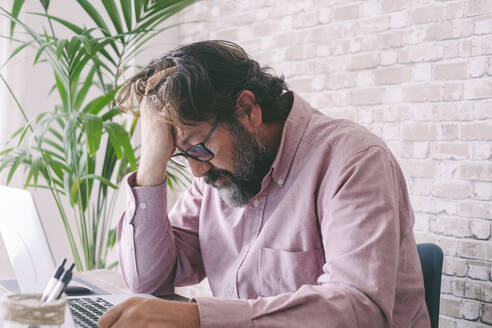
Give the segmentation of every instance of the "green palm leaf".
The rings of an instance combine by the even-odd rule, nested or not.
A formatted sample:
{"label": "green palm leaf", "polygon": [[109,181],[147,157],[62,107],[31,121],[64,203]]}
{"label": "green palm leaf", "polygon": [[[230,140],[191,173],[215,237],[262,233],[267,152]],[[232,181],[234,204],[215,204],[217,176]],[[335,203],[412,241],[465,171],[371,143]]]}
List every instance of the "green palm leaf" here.
{"label": "green palm leaf", "polygon": [[7,178],[7,182],[6,180],[7,185],[8,185],[13,177],[13,176],[16,171],[18,167],[21,163],[23,159],[22,157],[17,157],[13,162],[13,163],[10,168]]}
{"label": "green palm leaf", "polygon": [[[111,125],[105,124],[108,122],[104,122],[103,126],[109,138],[109,141],[114,151],[115,155],[117,159],[121,159],[123,155],[122,147],[120,141],[119,143],[118,134],[115,130],[113,125]],[[105,164],[107,161],[105,157],[105,159]]]}
{"label": "green palm leaf", "polygon": [[13,150],[15,149],[12,147],[9,148],[7,148],[1,151],[0,152],[0,156],[2,156],[8,154]]}
{"label": "green palm leaf", "polygon": [[116,88],[109,93],[105,95],[98,97],[87,104],[82,110],[83,113],[97,114],[106,106],[112,102],[116,93],[119,89],[120,88]]}
{"label": "green palm leaf", "polygon": [[[93,5],[92,6],[88,0],[77,0],[77,1],[90,17],[96,25],[100,28],[101,28],[102,33],[106,36],[110,36],[110,31],[108,27]],[[119,51],[116,46],[114,42],[113,43],[112,41],[111,46],[115,52],[118,56],[120,55]]]}
{"label": "green palm leaf", "polygon": [[[30,184],[31,179],[32,181],[33,174],[32,170],[29,170],[28,175],[25,181],[24,186],[25,190]],[[34,185],[33,186],[34,188]]]}
{"label": "green palm leaf", "polygon": [[117,8],[114,2],[114,0],[102,0],[102,2],[112,22],[115,29],[118,34],[122,34],[124,31],[123,32],[122,22]]}
{"label": "green palm leaf", "polygon": [[[136,160],[132,145],[131,146],[130,138],[128,134],[121,125],[113,122],[104,122],[104,127],[108,133],[110,140],[111,144],[112,144],[116,154],[121,154],[122,154],[120,150],[122,148],[127,156],[130,166],[132,170],[136,170],[137,166],[136,164]],[[118,158],[120,158],[121,158],[121,155]]]}
{"label": "green palm leaf", "polygon": [[[17,24],[20,24],[28,34],[28,35],[32,37],[35,42],[40,46],[46,43],[43,37],[37,33],[28,26],[9,13],[4,8],[0,7],[0,15],[6,17]],[[45,50],[45,57],[49,62],[53,69],[62,79],[66,79],[67,77],[62,68],[57,62],[56,57],[56,52],[49,46],[47,46],[48,53]]]}
{"label": "green palm leaf", "polygon": [[[12,17],[17,18],[19,15],[22,7],[24,3],[24,0],[14,0],[14,1],[11,12]],[[16,23],[16,21],[11,20],[10,31],[10,37],[14,36],[13,35]]]}
{"label": "green palm leaf", "polygon": [[96,71],[96,66],[93,66],[89,72],[83,84],[79,90],[78,91],[75,98],[74,104],[73,106],[74,110],[79,110],[90,88],[93,84],[93,81],[94,75]]}
{"label": "green palm leaf", "polygon": [[[54,16],[41,13],[31,13],[33,14],[46,17],[59,23],[75,33],[79,35],[85,34],[89,40],[95,39],[89,34],[93,30],[102,30],[99,28],[85,29],[63,19],[59,17]],[[103,56],[110,62],[115,66],[117,65],[112,56],[105,50],[101,48],[98,52]],[[108,40],[107,44],[114,42],[115,37],[107,35],[105,40]]]}
{"label": "green palm leaf", "polygon": [[51,0],[40,0],[40,1],[42,5],[44,10],[47,11],[49,7],[50,1]]}
{"label": "green palm leaf", "polygon": [[108,186],[114,189],[118,189],[119,188],[108,179],[104,177],[93,174],[91,174],[81,177],[81,180],[85,180],[94,179],[101,181],[104,185]]}
{"label": "green palm leaf", "polygon": [[33,158],[31,165],[31,171],[33,175],[34,181],[34,187],[36,188],[38,184],[38,180],[40,169],[42,165],[42,157],[40,156]]}
{"label": "green palm leaf", "polygon": [[29,122],[28,122],[23,129],[21,134],[20,135],[17,144],[16,148],[17,147],[18,149],[23,140],[27,132],[31,127],[31,123]]}
{"label": "green palm leaf", "polygon": [[2,65],[2,68],[14,57],[20,52],[27,47],[33,45],[34,41],[29,41],[31,42],[27,42],[21,45],[14,50],[7,59]]}
{"label": "green palm leaf", "polygon": [[134,9],[136,21],[138,23],[140,20],[140,16],[142,12],[143,7],[142,2],[142,0],[134,0]]}
{"label": "green palm leaf", "polygon": [[55,77],[56,85],[62,101],[63,105],[63,107],[62,107],[65,112],[68,112],[69,111],[69,107],[68,94],[63,82],[62,81],[60,77],[55,72]]}
{"label": "green palm leaf", "polygon": [[52,20],[54,20],[63,25],[77,34],[81,34],[83,33],[85,29],[78,26],[61,18],[54,16],[42,13],[33,12],[29,12],[30,14],[42,16],[46,17]]}
{"label": "green palm leaf", "polygon": [[128,32],[132,30],[132,9],[131,0],[120,0],[120,3],[123,14],[125,21]]}
{"label": "green palm leaf", "polygon": [[103,125],[102,120],[99,116],[92,114],[85,113],[81,115],[81,117],[85,127],[87,144],[89,151],[89,156],[93,156],[99,148],[100,143],[102,134],[102,127]]}

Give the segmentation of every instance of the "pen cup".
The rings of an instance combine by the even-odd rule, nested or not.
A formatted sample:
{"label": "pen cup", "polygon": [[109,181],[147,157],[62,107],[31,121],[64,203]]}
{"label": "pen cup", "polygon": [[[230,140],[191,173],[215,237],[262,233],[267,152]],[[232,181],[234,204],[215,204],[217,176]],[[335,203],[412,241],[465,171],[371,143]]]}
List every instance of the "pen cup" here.
{"label": "pen cup", "polygon": [[67,301],[67,299],[63,296],[58,300],[46,303],[41,303],[41,294],[12,294],[8,295],[4,295],[0,300],[0,318],[3,319],[3,328],[32,327],[57,327],[63,324],[65,319],[65,312]]}

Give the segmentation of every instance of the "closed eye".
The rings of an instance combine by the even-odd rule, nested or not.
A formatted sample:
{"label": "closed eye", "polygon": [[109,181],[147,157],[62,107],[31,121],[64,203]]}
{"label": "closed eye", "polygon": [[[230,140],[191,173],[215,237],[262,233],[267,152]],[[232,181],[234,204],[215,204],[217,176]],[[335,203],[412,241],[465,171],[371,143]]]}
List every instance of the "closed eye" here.
{"label": "closed eye", "polygon": [[201,156],[205,156],[209,155],[209,151],[208,153],[206,149],[205,151],[203,144],[197,144],[199,145],[195,145],[189,148],[187,151],[189,154],[194,155],[198,157]]}

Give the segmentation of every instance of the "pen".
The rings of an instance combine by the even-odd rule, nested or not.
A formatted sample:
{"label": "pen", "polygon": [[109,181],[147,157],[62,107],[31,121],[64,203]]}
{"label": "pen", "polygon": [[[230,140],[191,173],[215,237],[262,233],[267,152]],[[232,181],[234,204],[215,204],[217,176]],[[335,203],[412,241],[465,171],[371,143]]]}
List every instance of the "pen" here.
{"label": "pen", "polygon": [[50,279],[47,286],[44,291],[41,298],[41,302],[46,302],[49,296],[55,285],[59,280],[64,270],[64,266],[66,262],[66,258],[64,258],[60,265],[55,270],[54,274]]}
{"label": "pen", "polygon": [[59,299],[64,289],[68,284],[70,281],[72,277],[72,271],[75,265],[76,264],[72,263],[68,270],[66,270],[56,284],[49,296],[46,302],[50,302]]}

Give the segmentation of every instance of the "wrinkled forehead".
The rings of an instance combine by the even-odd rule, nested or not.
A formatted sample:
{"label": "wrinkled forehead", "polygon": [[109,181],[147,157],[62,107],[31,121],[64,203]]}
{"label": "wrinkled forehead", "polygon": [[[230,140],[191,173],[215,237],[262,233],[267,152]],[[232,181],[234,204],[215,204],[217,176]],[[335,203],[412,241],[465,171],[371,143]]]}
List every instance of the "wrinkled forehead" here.
{"label": "wrinkled forehead", "polygon": [[204,138],[211,127],[211,124],[207,122],[192,122],[194,123],[187,124],[173,125],[173,131],[175,139],[176,145],[181,146],[189,146],[192,144],[199,143]]}

